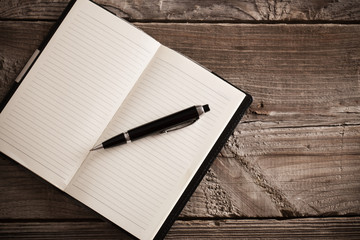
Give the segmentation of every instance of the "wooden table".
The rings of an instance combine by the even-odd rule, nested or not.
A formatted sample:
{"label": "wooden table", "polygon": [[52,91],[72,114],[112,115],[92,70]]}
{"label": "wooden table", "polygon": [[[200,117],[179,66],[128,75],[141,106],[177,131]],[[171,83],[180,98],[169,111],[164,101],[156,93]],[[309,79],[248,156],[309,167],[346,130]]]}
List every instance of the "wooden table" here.
{"label": "wooden table", "polygon": [[[297,0],[281,1],[230,0],[226,1],[202,0],[162,1],[116,1],[94,0],[118,15],[127,19],[164,44],[192,58],[254,96],[253,103],[168,234],[166,239],[292,238],[296,239],[307,238],[314,239],[329,238],[360,239],[360,15],[360,1],[301,1]],[[121,230],[10,159],[0,156],[0,238],[33,239],[129,239]],[[17,75],[66,6],[68,0],[2,0],[0,5],[0,98],[2,99]]]}

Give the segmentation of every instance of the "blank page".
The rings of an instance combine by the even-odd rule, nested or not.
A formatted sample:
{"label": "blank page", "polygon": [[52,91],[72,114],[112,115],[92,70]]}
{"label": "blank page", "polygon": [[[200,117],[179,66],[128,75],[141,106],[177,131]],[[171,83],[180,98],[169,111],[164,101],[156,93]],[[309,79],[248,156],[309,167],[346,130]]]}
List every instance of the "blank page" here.
{"label": "blank page", "polygon": [[183,129],[163,134],[147,137],[128,144],[108,149],[103,149],[92,152],[84,162],[82,166],[65,191],[97,211],[139,238],[152,239],[164,221],[227,124],[245,97],[245,94],[174,51],[162,46],[158,51],[156,55],[101,137],[98,143],[129,129],[194,105],[209,104],[211,110],[203,115],[196,123]]}
{"label": "blank page", "polygon": [[158,48],[160,44],[134,27],[91,2],[79,0],[75,3],[68,15],[54,35],[2,113],[0,119],[0,150],[61,189],[67,184],[101,134],[108,123],[147,65]]}

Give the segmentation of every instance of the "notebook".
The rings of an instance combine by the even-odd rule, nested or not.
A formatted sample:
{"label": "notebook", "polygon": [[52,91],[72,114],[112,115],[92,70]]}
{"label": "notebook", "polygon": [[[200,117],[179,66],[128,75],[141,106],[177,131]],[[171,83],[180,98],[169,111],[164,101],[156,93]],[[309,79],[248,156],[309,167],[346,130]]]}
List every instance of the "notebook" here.
{"label": "notebook", "polygon": [[[16,80],[15,86],[8,97],[4,98],[0,121],[0,151],[97,212],[137,238],[142,239],[163,238],[201,180],[251,102],[251,96],[238,89],[193,61],[164,46],[142,31],[93,2],[88,0],[71,1],[49,35],[35,52]],[[169,133],[144,138],[122,146],[89,152],[92,147],[113,136],[132,128],[194,105],[209,104],[211,111],[191,126]]]}

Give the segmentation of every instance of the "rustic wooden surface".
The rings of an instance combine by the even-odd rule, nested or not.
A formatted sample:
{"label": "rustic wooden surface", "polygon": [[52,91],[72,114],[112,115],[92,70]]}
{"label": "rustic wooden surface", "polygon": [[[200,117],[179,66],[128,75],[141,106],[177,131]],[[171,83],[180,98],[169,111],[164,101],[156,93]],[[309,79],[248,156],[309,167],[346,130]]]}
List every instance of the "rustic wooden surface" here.
{"label": "rustic wooden surface", "polygon": [[[113,1],[97,0],[100,4],[129,20],[164,44],[190,57],[221,75],[232,83],[253,95],[254,102],[236,129],[168,234],[167,239],[209,239],[250,238],[319,239],[337,238],[360,239],[360,16],[360,1],[332,1],[328,0],[306,1],[295,0],[283,1],[192,1],[188,0],[178,1]],[[112,224],[10,159],[0,156],[0,239],[130,239],[128,235]],[[41,41],[66,5],[69,0],[5,0],[0,2],[0,99],[2,99],[22,67]]]}

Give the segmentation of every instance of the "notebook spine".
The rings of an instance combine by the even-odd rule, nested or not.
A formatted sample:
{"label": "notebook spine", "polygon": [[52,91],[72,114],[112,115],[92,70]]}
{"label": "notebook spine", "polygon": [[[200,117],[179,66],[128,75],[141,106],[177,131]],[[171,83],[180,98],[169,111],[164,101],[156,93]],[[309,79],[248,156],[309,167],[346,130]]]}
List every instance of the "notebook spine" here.
{"label": "notebook spine", "polygon": [[41,51],[45,48],[48,43],[58,28],[69,12],[73,6],[75,4],[76,0],[71,0],[60,16],[57,22],[53,25],[48,34],[44,39],[40,45],[38,49]]}

